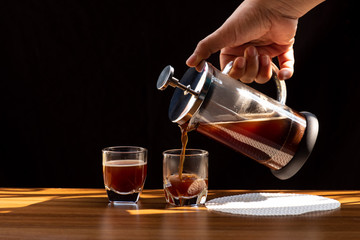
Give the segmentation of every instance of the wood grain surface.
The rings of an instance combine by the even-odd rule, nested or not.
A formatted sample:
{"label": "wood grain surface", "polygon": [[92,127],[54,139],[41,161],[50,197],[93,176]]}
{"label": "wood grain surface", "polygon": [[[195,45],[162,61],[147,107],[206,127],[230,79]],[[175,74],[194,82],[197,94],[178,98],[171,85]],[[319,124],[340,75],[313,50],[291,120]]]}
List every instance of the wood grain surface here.
{"label": "wood grain surface", "polygon": [[[18,189],[0,188],[0,239],[190,239],[240,239],[244,240],[265,239],[304,239],[308,240],[317,239],[340,239],[344,240],[355,239],[360,239],[360,191],[294,191],[266,190],[266,192],[302,193],[320,195],[341,201],[341,208],[336,210],[311,213],[299,216],[277,217],[255,217],[224,214],[209,211],[204,207],[172,207],[166,204],[162,190],[144,190],[137,205],[113,206],[108,203],[104,189],[44,189],[40,188],[28,189]],[[208,199],[224,196],[253,192],[244,190],[211,190]]]}

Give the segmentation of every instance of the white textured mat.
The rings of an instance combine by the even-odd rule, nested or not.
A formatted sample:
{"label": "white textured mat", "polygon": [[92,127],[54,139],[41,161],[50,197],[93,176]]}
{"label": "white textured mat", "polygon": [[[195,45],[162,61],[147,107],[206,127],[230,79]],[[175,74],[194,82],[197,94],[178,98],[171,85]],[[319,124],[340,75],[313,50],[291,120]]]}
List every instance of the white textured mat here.
{"label": "white textured mat", "polygon": [[271,193],[247,193],[249,194],[244,194],[224,197],[213,199],[208,202],[204,205],[210,210],[226,213],[245,215],[262,216],[275,216],[298,215],[311,212],[331,210],[339,208],[341,204],[336,200],[315,195],[297,194]]}

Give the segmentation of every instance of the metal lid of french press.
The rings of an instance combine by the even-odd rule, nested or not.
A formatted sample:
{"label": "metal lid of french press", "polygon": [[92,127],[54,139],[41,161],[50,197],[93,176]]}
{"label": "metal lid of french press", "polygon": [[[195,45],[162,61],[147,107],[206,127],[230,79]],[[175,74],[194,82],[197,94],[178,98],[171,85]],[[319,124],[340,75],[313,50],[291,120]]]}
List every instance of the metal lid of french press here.
{"label": "metal lid of french press", "polygon": [[180,125],[185,123],[190,120],[193,115],[199,108],[204,100],[210,86],[211,82],[211,76],[208,74],[211,70],[206,62],[203,69],[200,73],[194,68],[189,68],[181,79],[180,81],[174,77],[174,71],[173,67],[169,65],[164,68],[159,77],[157,83],[157,88],[160,90],[165,90],[169,86],[176,88],[170,103],[169,110],[169,117],[172,122],[176,122]]}

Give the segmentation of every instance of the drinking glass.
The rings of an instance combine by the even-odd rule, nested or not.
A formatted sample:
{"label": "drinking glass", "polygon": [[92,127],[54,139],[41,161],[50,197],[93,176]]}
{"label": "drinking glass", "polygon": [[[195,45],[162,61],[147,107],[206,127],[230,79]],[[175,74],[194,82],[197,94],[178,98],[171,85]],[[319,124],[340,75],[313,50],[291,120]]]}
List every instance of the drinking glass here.
{"label": "drinking glass", "polygon": [[[175,149],[171,150],[163,151],[163,187],[164,189],[166,202],[175,206],[194,206],[204,204],[207,198],[208,186],[208,151],[197,149],[187,149],[184,155],[181,154],[181,149]],[[182,162],[182,156],[183,158],[183,165]]]}
{"label": "drinking glass", "polygon": [[117,204],[133,204],[137,203],[141,192],[142,192],[147,173],[147,149],[141,147],[131,146],[118,146],[114,147],[107,147],[102,150],[103,158],[103,175],[105,188],[110,202]]}

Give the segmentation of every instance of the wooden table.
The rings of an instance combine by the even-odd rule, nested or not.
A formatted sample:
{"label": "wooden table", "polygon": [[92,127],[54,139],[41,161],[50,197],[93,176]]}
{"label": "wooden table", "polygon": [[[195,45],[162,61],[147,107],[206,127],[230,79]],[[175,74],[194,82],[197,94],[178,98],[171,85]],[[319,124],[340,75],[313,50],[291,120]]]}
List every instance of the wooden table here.
{"label": "wooden table", "polygon": [[[190,239],[245,239],[284,239],[288,240],[303,239],[309,240],[316,239],[339,239],[343,240],[360,239],[360,191],[265,191],[269,192],[284,192],[314,194],[324,196],[338,200],[342,203],[341,209],[331,211],[314,213],[297,216],[281,217],[254,217],[223,214],[209,211],[204,207],[171,207],[165,203],[162,190],[144,190],[139,203],[135,206],[109,206],[104,189],[15,189],[1,188],[0,193],[0,240],[13,239]],[[208,199],[224,196],[252,192],[256,191],[226,190],[209,191]]]}

